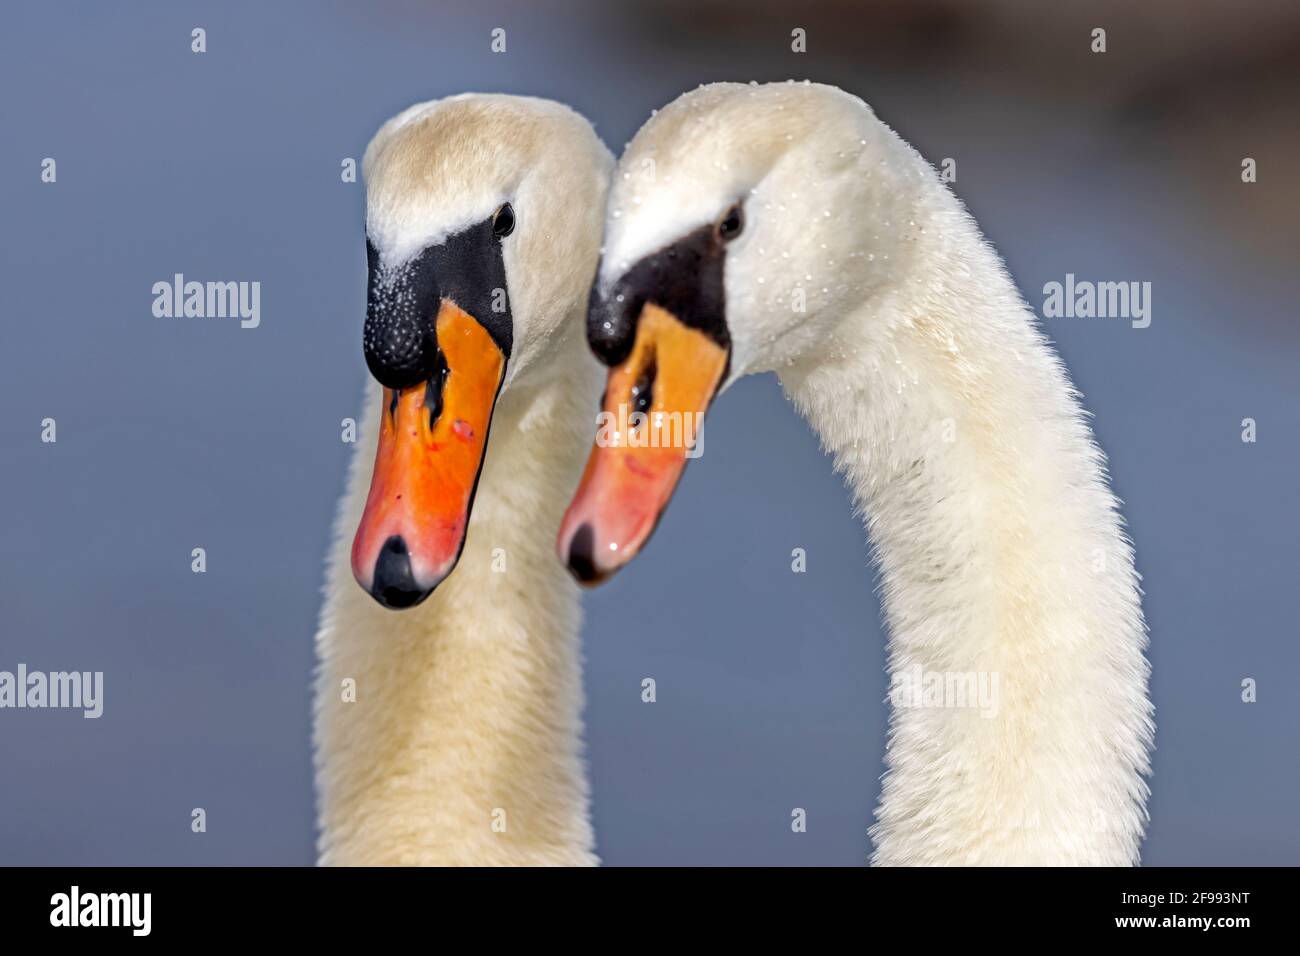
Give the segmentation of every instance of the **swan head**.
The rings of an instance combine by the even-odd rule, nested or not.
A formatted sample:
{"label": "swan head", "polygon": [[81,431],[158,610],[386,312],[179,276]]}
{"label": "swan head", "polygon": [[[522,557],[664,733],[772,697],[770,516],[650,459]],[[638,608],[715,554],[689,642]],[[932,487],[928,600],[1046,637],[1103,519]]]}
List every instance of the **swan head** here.
{"label": "swan head", "polygon": [[382,387],[379,443],[370,489],[350,557],[357,582],[385,607],[404,608],[420,603],[452,571],[461,553],[496,402],[501,393],[543,373],[551,345],[584,302],[598,258],[603,202],[613,160],[587,121],[559,103],[513,96],[468,94],[414,106],[385,123],[368,146],[363,163],[367,198],[366,230],[369,282],[363,345],[368,370]]}
{"label": "swan head", "polygon": [[687,93],[654,115],[634,137],[615,172],[608,205],[604,251],[590,301],[587,340],[610,370],[602,421],[612,424],[597,440],[581,484],[561,527],[558,551],[580,582],[596,583],[630,560],[647,541],[676,486],[704,413],[717,392],[744,374],[773,370],[813,359],[828,346],[839,323],[895,282],[909,253],[923,163],[862,101],[831,86],[794,82],[768,85],[715,84]]}

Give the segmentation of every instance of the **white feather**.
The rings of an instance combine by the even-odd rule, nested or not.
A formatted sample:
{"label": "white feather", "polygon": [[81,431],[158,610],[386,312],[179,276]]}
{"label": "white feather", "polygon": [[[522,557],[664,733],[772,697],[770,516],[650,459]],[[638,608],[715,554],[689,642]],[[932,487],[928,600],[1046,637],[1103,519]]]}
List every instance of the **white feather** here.
{"label": "white feather", "polygon": [[997,675],[998,705],[991,715],[972,707],[897,707],[893,712],[881,802],[872,831],[876,864],[1134,864],[1142,835],[1153,728],[1138,575],[1104,462],[1068,377],[999,259],[962,206],[921,158],[856,98],[829,86],[793,84],[703,86],[664,108],[638,132],[615,172],[600,281],[609,283],[634,261],[720,215],[740,197],[745,203],[745,231],[729,248],[725,265],[726,317],[734,345],[731,377],[774,368],[793,402],[816,429],[862,511],[880,570],[891,674]]}
{"label": "white feather", "polygon": [[[495,414],[463,552],[455,570],[421,606],[400,613],[383,609],[351,579],[349,548],[364,506],[377,441],[381,390],[370,381],[361,431],[338,518],[316,643],[319,662],[314,709],[321,864],[595,864],[581,745],[580,612],[576,587],[553,553],[555,534],[587,449],[601,374],[582,337],[587,295],[598,257],[601,209],[613,159],[585,120],[559,104],[519,97],[467,95],[412,107],[384,125],[366,152],[367,230],[386,261],[395,262],[460,226],[483,219],[508,198],[519,223],[505,246],[515,341]],[[355,702],[344,701],[343,681],[355,681]]]}

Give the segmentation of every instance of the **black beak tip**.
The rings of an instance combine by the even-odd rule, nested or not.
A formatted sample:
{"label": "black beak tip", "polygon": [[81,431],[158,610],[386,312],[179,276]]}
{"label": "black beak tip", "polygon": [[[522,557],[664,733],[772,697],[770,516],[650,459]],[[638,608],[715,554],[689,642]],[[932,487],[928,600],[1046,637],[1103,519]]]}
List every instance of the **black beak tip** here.
{"label": "black beak tip", "polygon": [[406,609],[418,605],[434,591],[433,587],[423,589],[416,584],[412,571],[407,545],[401,535],[394,535],[386,540],[376,560],[372,586],[370,592],[377,602],[389,609]]}
{"label": "black beak tip", "polygon": [[578,528],[570,542],[568,557],[568,568],[578,582],[585,585],[596,585],[607,576],[596,568],[593,558],[594,546],[594,532],[590,524],[584,523]]}
{"label": "black beak tip", "polygon": [[386,608],[394,610],[401,610],[413,607],[421,603],[432,593],[432,589],[427,591],[407,590],[395,587],[387,587],[381,588],[377,586],[370,592],[374,599]]}

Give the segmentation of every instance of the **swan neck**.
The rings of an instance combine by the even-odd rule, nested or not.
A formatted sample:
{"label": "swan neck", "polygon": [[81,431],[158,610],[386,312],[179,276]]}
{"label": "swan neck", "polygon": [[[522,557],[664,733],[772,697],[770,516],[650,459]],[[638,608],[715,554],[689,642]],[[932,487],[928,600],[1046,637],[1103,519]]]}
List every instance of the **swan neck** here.
{"label": "swan neck", "polygon": [[[599,384],[574,353],[564,376],[512,383],[499,399],[463,551],[456,569],[424,604],[405,612],[386,611],[359,590],[347,569],[347,543],[366,494],[374,438],[359,448],[330,575],[329,596],[318,644],[321,659],[316,704],[317,773],[321,818],[320,861],[329,864],[589,864],[595,862],[580,727],[583,696],[578,638],[581,620],[577,589],[553,553],[561,513],[580,471]],[[340,700],[340,685],[352,678],[356,699]]]}
{"label": "swan neck", "polygon": [[787,370],[782,383],[834,458],[865,518],[878,567],[889,646],[891,721],[886,770],[874,833],[876,863],[1129,864],[1135,862],[1145,819],[1145,782],[1152,729],[1146,686],[1145,634],[1133,557],[1096,445],[1069,381],[1000,263],[982,244],[972,242],[952,270],[953,255],[930,257],[932,266],[849,318],[815,360]]}

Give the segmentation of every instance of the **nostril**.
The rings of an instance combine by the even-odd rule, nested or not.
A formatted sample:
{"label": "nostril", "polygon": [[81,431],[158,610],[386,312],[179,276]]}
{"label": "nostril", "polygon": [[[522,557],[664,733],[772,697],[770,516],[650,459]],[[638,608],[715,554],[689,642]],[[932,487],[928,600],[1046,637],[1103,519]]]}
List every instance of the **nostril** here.
{"label": "nostril", "polygon": [[631,390],[631,396],[632,412],[639,412],[646,416],[650,413],[653,403],[653,389],[657,368],[653,353]]}
{"label": "nostril", "polygon": [[574,534],[569,546],[568,565],[571,572],[580,582],[590,583],[599,579],[600,575],[595,567],[593,558],[594,550],[594,530],[590,524],[584,522]]}
{"label": "nostril", "polygon": [[435,354],[430,376],[426,383],[424,403],[428,414],[430,431],[434,428],[442,412],[444,400],[443,392],[449,373],[449,369],[441,349],[435,346]]}
{"label": "nostril", "polygon": [[407,546],[401,535],[392,535],[385,541],[376,560],[371,594],[380,604],[393,609],[404,609],[420,603],[432,591],[419,588],[415,582]]}

